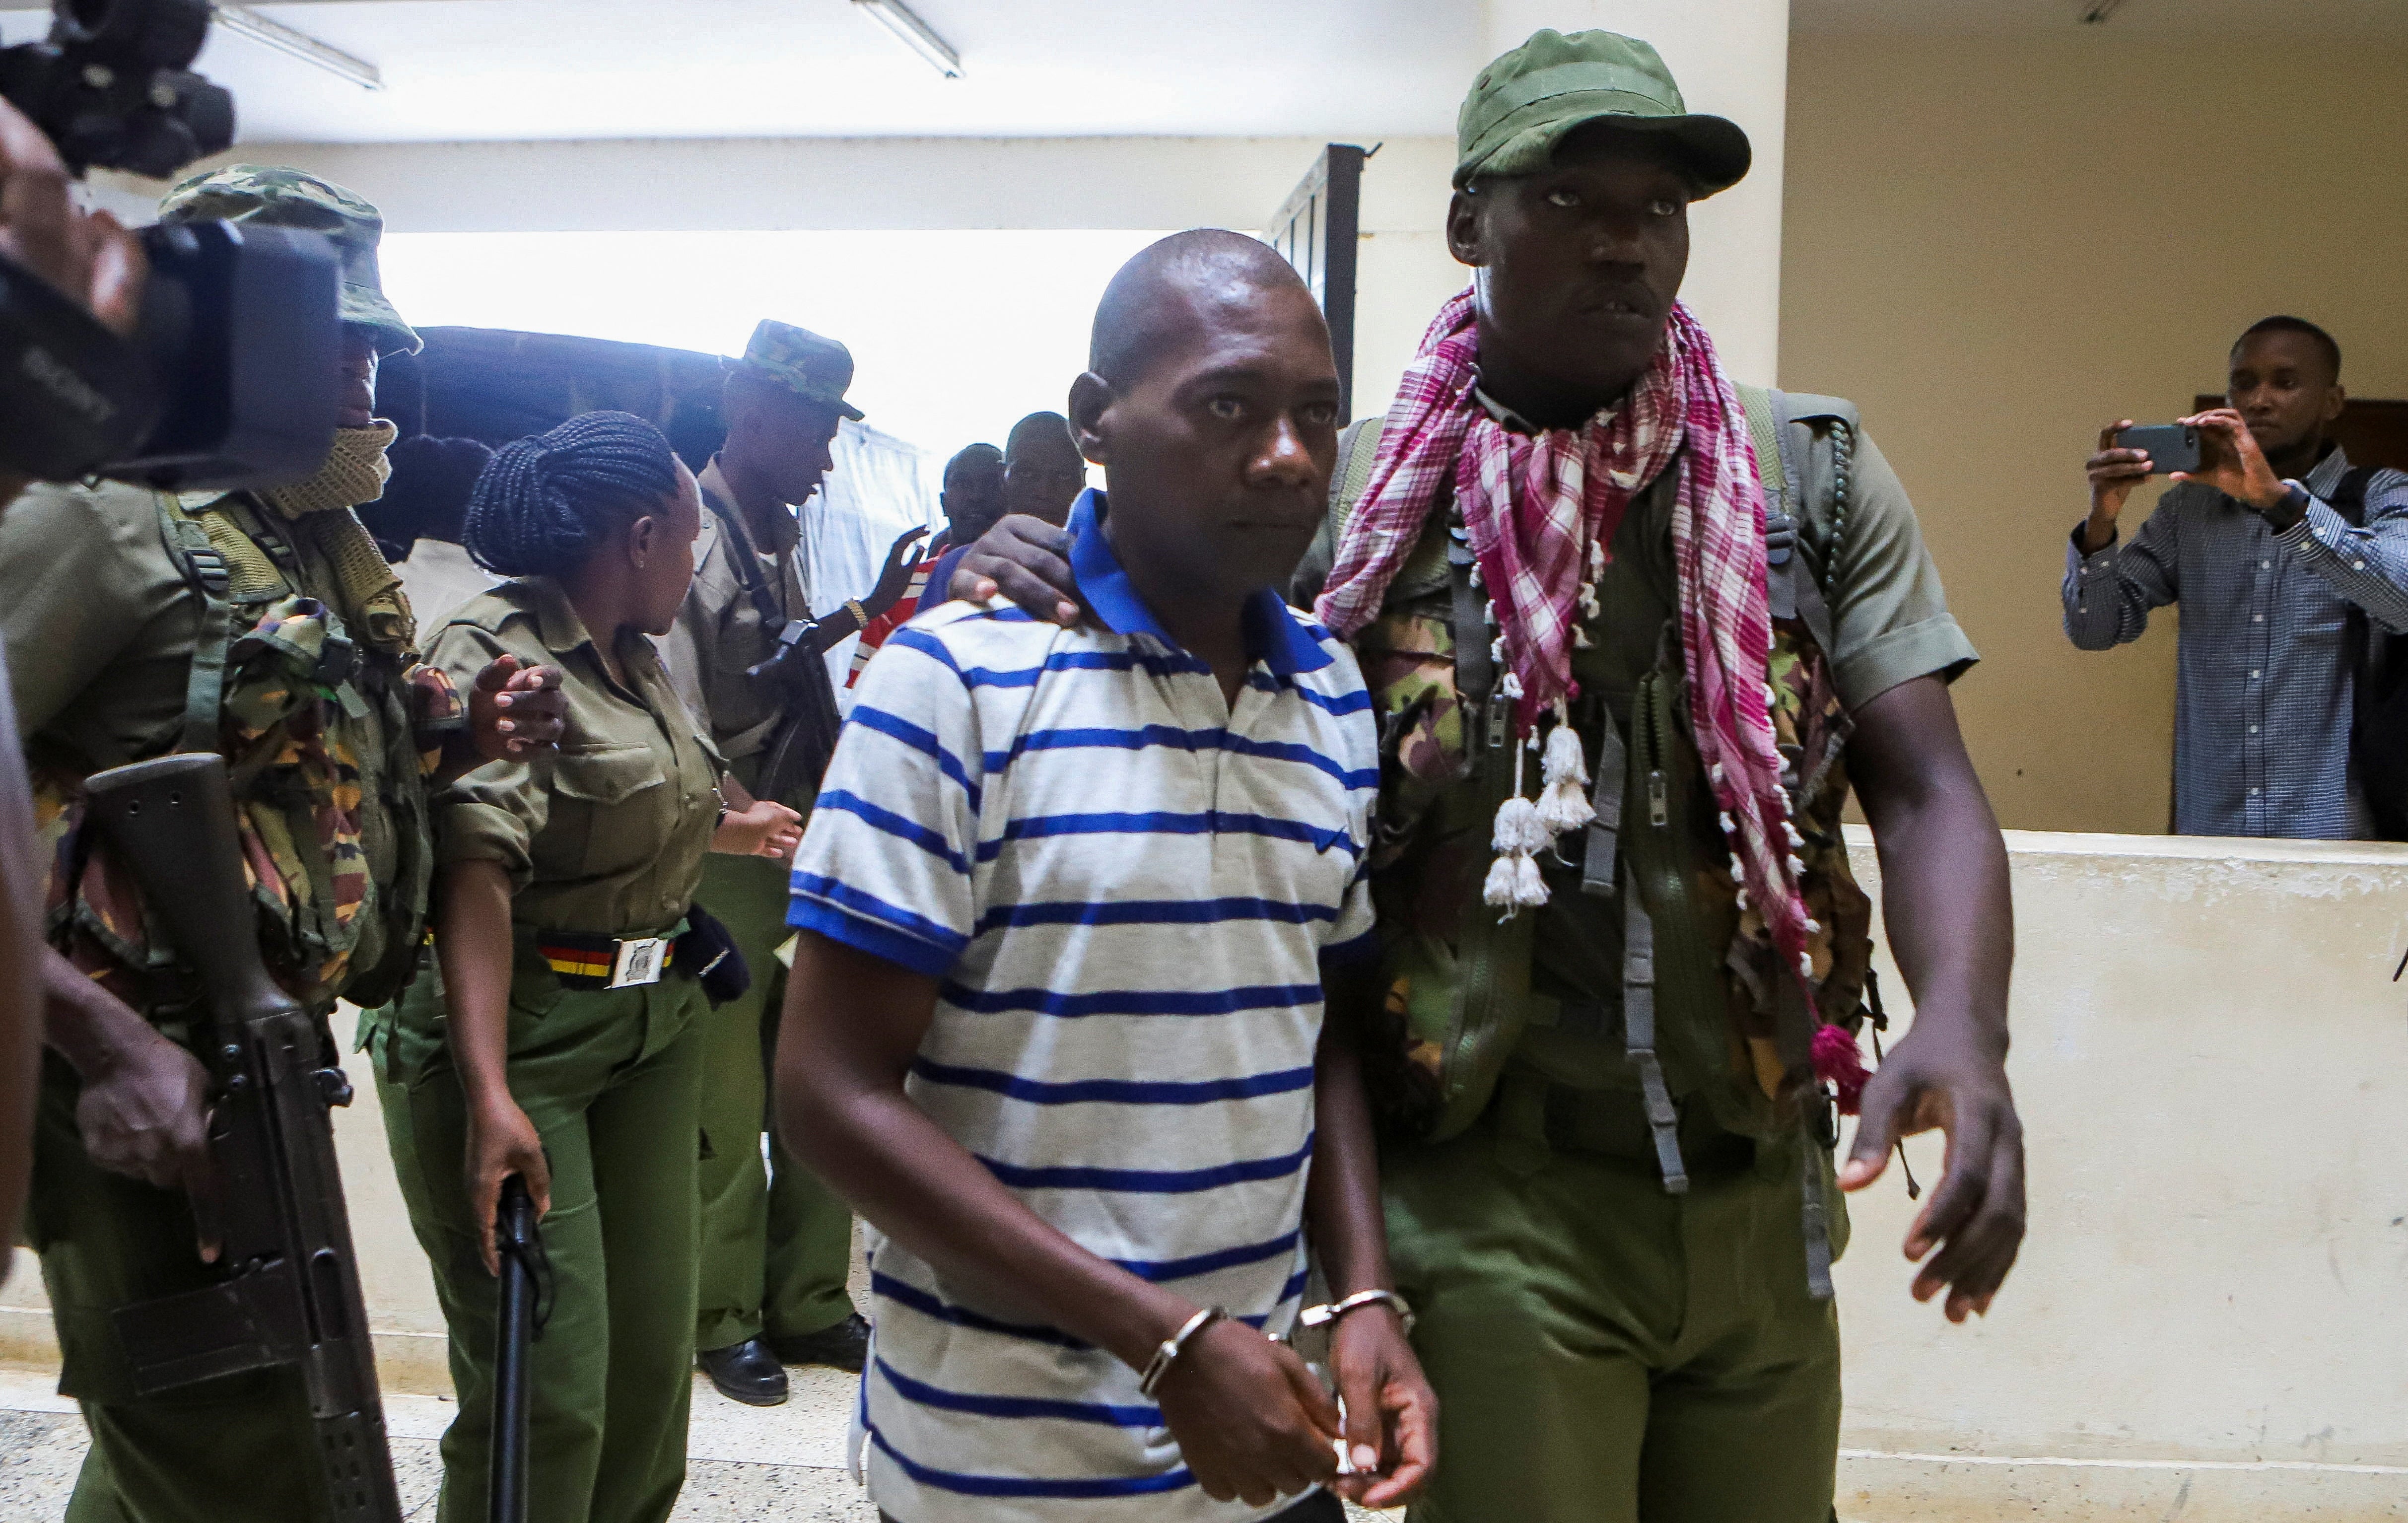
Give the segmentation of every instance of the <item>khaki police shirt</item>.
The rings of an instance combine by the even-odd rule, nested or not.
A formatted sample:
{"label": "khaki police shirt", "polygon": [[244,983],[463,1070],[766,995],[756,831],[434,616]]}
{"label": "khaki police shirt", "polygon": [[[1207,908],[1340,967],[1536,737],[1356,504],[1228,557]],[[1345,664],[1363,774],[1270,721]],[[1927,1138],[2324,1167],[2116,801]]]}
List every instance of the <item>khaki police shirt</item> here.
{"label": "khaki police shirt", "polygon": [[438,793],[435,798],[438,867],[467,860],[497,862],[509,872],[515,895],[514,920],[525,927],[631,937],[664,934],[686,913],[718,819],[718,760],[695,728],[650,640],[624,633],[618,653],[628,685],[610,678],[584,625],[555,582],[537,577],[511,580],[465,604],[434,638],[427,656],[465,690],[478,671],[502,654],[563,668],[568,717],[557,757],[484,763]]}
{"label": "khaki police shirt", "polygon": [[[695,551],[696,574],[671,631],[662,643],[677,692],[747,789],[755,782],[761,754],[773,738],[783,711],[746,675],[750,668],[771,655],[785,621],[810,616],[810,597],[800,561],[801,526],[792,514],[780,513],[772,525],[776,541],[765,549],[755,543],[715,458],[697,478],[706,498]],[[742,573],[747,560],[756,568],[779,612],[775,623],[764,620]],[[710,504],[714,500],[729,511],[725,518]]]}

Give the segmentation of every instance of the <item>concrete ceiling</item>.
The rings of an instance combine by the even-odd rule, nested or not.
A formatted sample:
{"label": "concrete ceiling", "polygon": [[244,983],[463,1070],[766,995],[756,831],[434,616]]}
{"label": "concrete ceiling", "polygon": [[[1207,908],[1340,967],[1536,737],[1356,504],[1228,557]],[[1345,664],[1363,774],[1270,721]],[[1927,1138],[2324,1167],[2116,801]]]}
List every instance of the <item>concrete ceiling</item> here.
{"label": "concrete ceiling", "polygon": [[[2204,37],[2240,34],[2310,38],[2342,36],[2408,37],[2408,0],[1793,0],[1793,30],[1804,32],[1920,32],[2003,35],[2062,34]],[[2083,25],[2083,17],[2104,3],[2114,5],[2109,19],[2095,27]]]}
{"label": "concrete ceiling", "polygon": [[[1481,7],[1459,0],[1220,0],[1206,5],[1122,0],[911,0],[913,8],[962,55],[966,78],[946,80],[850,0],[302,0],[254,8],[377,65],[388,88],[368,93],[240,36],[214,34],[198,66],[236,93],[244,140],[327,142],[691,136],[1414,134],[1450,133],[1459,93],[1481,62]],[[37,35],[48,20],[22,0],[0,0],[0,35],[12,43]]]}

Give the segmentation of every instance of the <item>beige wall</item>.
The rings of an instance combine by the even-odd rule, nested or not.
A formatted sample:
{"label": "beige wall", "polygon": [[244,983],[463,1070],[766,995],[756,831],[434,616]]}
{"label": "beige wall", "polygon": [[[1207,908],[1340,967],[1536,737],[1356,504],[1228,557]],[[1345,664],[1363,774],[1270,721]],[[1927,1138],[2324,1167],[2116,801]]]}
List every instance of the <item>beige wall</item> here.
{"label": "beige wall", "polygon": [[2346,381],[2361,395],[2408,397],[2408,45],[2254,37],[2182,47],[2105,30],[2051,38],[1798,36],[1792,48],[1781,369],[1784,387],[1852,396],[1914,494],[1957,614],[1987,659],[1958,689],[1958,706],[1981,771],[2007,826],[2076,830],[2161,831],[2168,818],[2174,621],[2162,619],[2137,646],[2104,654],[2073,652],[2061,634],[2056,594],[2068,530],[2087,503],[2080,467],[2101,424],[2120,416],[2170,422],[2198,392],[2221,390],[2225,348],[2251,320],[2285,309],[2327,324],[2347,351]]}

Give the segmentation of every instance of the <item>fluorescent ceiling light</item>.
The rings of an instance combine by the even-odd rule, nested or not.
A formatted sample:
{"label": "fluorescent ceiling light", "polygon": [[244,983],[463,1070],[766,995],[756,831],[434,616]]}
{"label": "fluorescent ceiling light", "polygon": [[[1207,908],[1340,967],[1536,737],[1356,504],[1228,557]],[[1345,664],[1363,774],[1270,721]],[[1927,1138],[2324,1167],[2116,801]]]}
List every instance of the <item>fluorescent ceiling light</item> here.
{"label": "fluorescent ceiling light", "polygon": [[909,48],[949,79],[962,79],[964,70],[956,50],[901,0],[854,0],[855,4],[887,28]]}
{"label": "fluorescent ceiling light", "polygon": [[272,48],[369,91],[381,91],[385,86],[378,67],[319,39],[269,18],[243,5],[223,3],[214,6],[216,23],[225,30]]}

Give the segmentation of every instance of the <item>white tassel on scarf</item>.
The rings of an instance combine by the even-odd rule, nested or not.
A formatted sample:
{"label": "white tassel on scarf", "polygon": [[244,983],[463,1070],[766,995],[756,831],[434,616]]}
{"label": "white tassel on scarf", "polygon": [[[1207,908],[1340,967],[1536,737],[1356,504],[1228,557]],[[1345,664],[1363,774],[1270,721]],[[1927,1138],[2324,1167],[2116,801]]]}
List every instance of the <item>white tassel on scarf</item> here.
{"label": "white tassel on scarf", "polygon": [[1584,829],[1596,817],[1586,792],[1590,782],[1581,740],[1569,720],[1568,703],[1560,697],[1555,704],[1556,722],[1546,741],[1542,768],[1542,793],[1536,808],[1539,820],[1555,835]]}
{"label": "white tassel on scarf", "polygon": [[[1512,795],[1499,806],[1493,829],[1492,847],[1498,853],[1484,884],[1484,901],[1503,910],[1507,919],[1523,908],[1545,905],[1549,897],[1534,855],[1551,844],[1554,833],[1541,818],[1538,807],[1522,796],[1524,746],[1517,741],[1513,746],[1514,759]],[[1498,689],[1504,701],[1519,701],[1522,692],[1518,679],[1509,670]]]}

